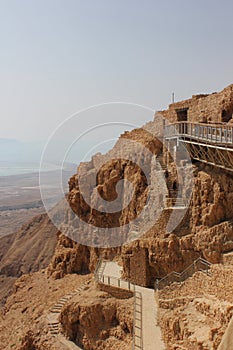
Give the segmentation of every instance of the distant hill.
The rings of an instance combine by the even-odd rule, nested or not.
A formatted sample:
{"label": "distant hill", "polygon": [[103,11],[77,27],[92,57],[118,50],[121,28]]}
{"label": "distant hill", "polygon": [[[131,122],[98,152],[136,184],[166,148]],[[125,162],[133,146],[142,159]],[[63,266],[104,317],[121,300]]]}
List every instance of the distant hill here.
{"label": "distant hill", "polygon": [[46,214],[42,214],[37,216],[36,216],[31,220],[20,228],[18,232],[0,238],[0,279],[1,283],[0,294],[0,302],[5,300],[11,289],[16,278],[24,274],[37,271],[48,266],[54,253],[57,240],[57,229],[51,222]]}

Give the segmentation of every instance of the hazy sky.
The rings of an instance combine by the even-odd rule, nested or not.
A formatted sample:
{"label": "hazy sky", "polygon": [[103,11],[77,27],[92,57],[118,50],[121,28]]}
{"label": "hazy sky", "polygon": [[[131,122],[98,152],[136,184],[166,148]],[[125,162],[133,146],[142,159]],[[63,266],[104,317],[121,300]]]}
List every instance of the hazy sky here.
{"label": "hazy sky", "polygon": [[218,91],[233,82],[233,47],[232,43],[233,23],[233,2],[229,0],[163,0],[158,1],[120,0],[115,1],[109,0],[0,0],[0,112],[1,118],[0,137],[15,138],[22,140],[45,140],[59,123],[79,109],[103,102],[116,101],[132,102],[148,106],[156,110],[166,108],[170,101],[173,90],[178,101],[197,93]]}

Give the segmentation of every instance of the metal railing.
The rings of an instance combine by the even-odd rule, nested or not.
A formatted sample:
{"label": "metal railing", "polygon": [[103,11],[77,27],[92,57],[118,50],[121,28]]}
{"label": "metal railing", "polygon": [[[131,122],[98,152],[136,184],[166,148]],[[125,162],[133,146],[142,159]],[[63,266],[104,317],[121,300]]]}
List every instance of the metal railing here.
{"label": "metal railing", "polygon": [[103,284],[119,288],[133,292],[134,296],[134,310],[133,314],[134,320],[133,338],[132,349],[135,350],[143,350],[142,322],[142,298],[141,293],[135,290],[135,284],[129,281],[123,280],[119,278],[103,274],[105,261],[100,258],[98,261],[94,274],[96,282],[103,283]]}
{"label": "metal railing", "polygon": [[188,202],[186,198],[182,197],[172,197],[166,196],[166,208],[187,208]]}
{"label": "metal railing", "polygon": [[134,297],[134,323],[133,340],[133,344],[132,349],[134,350],[139,349],[143,349],[143,344],[142,325],[142,296],[140,292],[136,291],[135,290]]}
{"label": "metal railing", "polygon": [[135,285],[129,281],[126,281],[119,278],[103,274],[102,276],[99,276],[98,281],[101,283],[111,286],[127,290],[132,291],[134,294],[135,290]]}
{"label": "metal railing", "polygon": [[102,277],[103,273],[106,263],[106,261],[101,258],[99,258],[94,272],[94,275],[96,282],[100,281]]}
{"label": "metal railing", "polygon": [[186,136],[194,138],[200,140],[207,141],[211,143],[218,143],[222,144],[233,145],[233,126],[214,124],[203,124],[187,122],[177,122],[177,123],[166,125],[164,131],[164,135],[165,139],[173,137]]}
{"label": "metal railing", "polygon": [[103,259],[99,258],[97,264],[95,268],[94,275],[96,280],[98,280],[99,276],[98,278],[99,271],[100,265],[101,267],[102,260]]}
{"label": "metal railing", "polygon": [[159,280],[159,279],[156,280],[155,285],[155,290],[160,290],[169,285],[175,282],[180,283],[184,281],[188,278],[192,276],[195,272],[200,271],[201,271],[209,275],[209,272],[211,264],[206,260],[201,258],[199,258],[196,260],[188,267],[182,272],[180,273],[174,271],[169,274],[163,278]]}

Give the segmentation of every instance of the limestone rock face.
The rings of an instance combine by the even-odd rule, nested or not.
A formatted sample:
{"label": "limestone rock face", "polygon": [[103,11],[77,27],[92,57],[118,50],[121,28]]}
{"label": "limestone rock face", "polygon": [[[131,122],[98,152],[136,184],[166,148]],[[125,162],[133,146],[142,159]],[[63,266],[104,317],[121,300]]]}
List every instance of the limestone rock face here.
{"label": "limestone rock face", "polygon": [[133,243],[122,248],[122,253],[124,269],[124,276],[140,284],[153,286],[155,279],[163,276],[174,270],[180,272],[193,262],[200,255],[212,263],[216,263],[220,262],[222,258],[222,254],[233,250],[233,225],[232,221],[233,205],[232,197],[233,195],[233,179],[231,175],[222,175],[221,171],[215,170],[207,166],[195,167],[194,189],[190,207],[183,221],[172,233],[168,234],[166,230],[166,224],[169,219],[169,212],[162,214],[158,222],[148,234],[148,235],[139,241]]}
{"label": "limestone rock face", "polygon": [[47,270],[48,275],[52,275],[56,279],[62,278],[66,275],[75,273],[82,274],[92,272],[94,272],[97,263],[100,256],[105,259],[112,260],[115,256],[120,255],[120,248],[104,249],[100,249],[92,247],[84,246],[72,240],[64,235],[60,234],[57,240],[57,245],[55,253],[52,258],[51,262]]}
{"label": "limestone rock face", "polygon": [[[193,167],[194,184],[191,202],[188,210],[180,209],[164,209],[153,225],[142,237],[117,248],[98,248],[83,246],[62,235],[59,237],[56,251],[49,268],[49,272],[57,278],[61,277],[68,273],[93,272],[99,256],[110,259],[117,257],[122,260],[123,268],[123,277],[143,286],[153,286],[156,278],[160,278],[174,270],[178,272],[182,271],[201,255],[212,263],[219,263],[222,258],[222,253],[231,251],[233,247],[233,226],[232,222],[233,202],[233,179],[232,175],[207,165],[196,163]],[[129,222],[134,218],[135,214],[140,212],[145,204],[147,193],[147,188],[145,179],[139,168],[124,160],[119,162],[109,162],[103,165],[97,176],[97,189],[102,192],[102,196],[111,200],[115,198],[115,185],[124,175],[132,182],[135,189],[132,200],[122,213],[110,214],[100,216],[95,214],[93,210],[87,207],[86,203],[80,195],[78,179],[78,173],[70,179],[70,188],[69,199],[71,207],[88,221],[95,225],[120,225]],[[97,155],[90,163],[85,163],[84,168],[80,167],[81,171],[85,168],[87,178],[91,176],[96,163],[101,161],[101,155]],[[159,145],[147,140],[145,133],[139,132],[135,134],[139,142],[141,137],[141,143],[149,144],[155,153],[160,151]],[[170,232],[168,223],[175,222],[177,216],[183,216],[183,221]],[[154,169],[152,157],[144,160],[147,168]],[[155,208],[149,207],[147,213],[147,217],[156,216]],[[126,199],[128,195],[127,191],[123,188],[122,199]],[[89,232],[80,231],[93,235],[93,227]],[[173,163],[169,172],[174,173]],[[136,138],[133,132],[131,138]],[[93,192],[93,202],[96,194]],[[131,137],[130,132],[127,137]],[[144,221],[148,220],[145,216]]]}
{"label": "limestone rock face", "polygon": [[232,290],[233,276],[231,266],[213,265],[211,269],[211,275],[208,276],[199,271],[181,284],[174,283],[159,292],[160,318],[160,324],[162,328],[165,341],[168,349],[210,349],[217,350],[227,326],[233,315],[233,303]]}
{"label": "limestone rock face", "polygon": [[39,349],[35,346],[34,341],[34,336],[33,332],[29,331],[27,333],[22,340],[22,344],[20,350],[36,350]]}
{"label": "limestone rock face", "polygon": [[114,348],[119,348],[123,350],[127,350],[132,348],[133,316],[133,298],[127,299],[117,299],[112,297],[107,293],[96,290],[94,287],[92,288],[73,299],[68,305],[64,307],[60,319],[65,335],[72,341],[86,350],[93,350],[101,349],[110,350]]}

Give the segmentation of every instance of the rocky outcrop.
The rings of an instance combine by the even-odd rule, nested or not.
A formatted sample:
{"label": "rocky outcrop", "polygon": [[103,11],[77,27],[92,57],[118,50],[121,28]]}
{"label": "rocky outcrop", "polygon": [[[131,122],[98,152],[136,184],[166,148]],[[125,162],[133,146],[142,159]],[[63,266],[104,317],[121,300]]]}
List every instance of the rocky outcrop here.
{"label": "rocky outcrop", "polygon": [[188,121],[194,122],[207,123],[232,122],[233,106],[233,86],[232,84],[227,87],[221,91],[210,94],[200,94],[192,96],[192,98],[187,100],[177,102],[169,105],[169,110],[161,111],[160,113],[171,122],[176,122],[179,117],[179,111],[182,117],[182,113],[187,112],[187,117]]}
{"label": "rocky outcrop", "polygon": [[[55,255],[49,269],[50,273],[59,278],[67,273],[77,273],[93,270],[99,256],[110,258],[121,257],[123,265],[123,276],[131,281],[144,286],[153,286],[156,278],[160,278],[174,270],[178,272],[182,271],[200,256],[208,260],[212,263],[217,263],[221,261],[223,253],[231,251],[233,247],[233,226],[232,222],[233,202],[233,179],[231,174],[207,165],[196,163],[192,168],[194,179],[193,193],[190,205],[188,210],[178,209],[165,209],[151,228],[141,237],[118,248],[105,249],[86,247],[60,235]],[[106,214],[105,219],[101,218],[92,211],[86,207],[86,203],[80,195],[78,179],[78,174],[73,176],[70,181],[70,190],[69,199],[71,207],[80,215],[85,217],[87,221],[98,226],[104,221],[106,225],[126,223],[132,219],[136,213],[140,212],[145,202],[147,189],[145,180],[137,167],[133,167],[127,161],[115,162],[102,165],[97,178],[97,189],[101,188],[102,194],[105,198],[113,199],[115,194],[115,184],[126,175],[136,189],[131,202],[123,212],[112,219],[110,214]],[[81,166],[79,171],[86,170],[86,178],[91,175],[97,161],[100,162],[102,156],[98,154],[92,161]],[[169,230],[169,225],[183,214],[183,220],[173,230]],[[151,206],[146,213],[150,219],[156,216],[155,209]],[[148,144],[144,139],[145,135],[139,132],[135,134],[142,143]],[[148,158],[144,161],[148,168],[153,169],[152,159]],[[155,153],[160,150],[158,143],[154,145],[149,143]],[[174,173],[174,164],[170,164],[169,172]],[[94,236],[92,227],[90,232],[83,231]],[[123,192],[123,199],[129,194]],[[131,133],[127,133],[127,137],[131,138]]]}
{"label": "rocky outcrop", "polygon": [[120,255],[120,248],[103,249],[92,247],[85,246],[78,243],[72,240],[64,235],[60,234],[57,240],[57,244],[55,252],[49,265],[47,271],[48,275],[52,275],[56,280],[65,276],[65,275],[74,273],[83,274],[91,272],[95,272],[94,271],[100,256],[104,259],[111,260]]}
{"label": "rocky outcrop", "polygon": [[109,295],[108,293],[98,290],[93,286],[92,288],[76,297],[63,308],[60,319],[65,335],[72,341],[86,350],[95,350],[100,349],[111,350],[114,348],[118,348],[126,350],[131,349],[132,345],[133,319],[133,298],[127,299],[117,299]]}
{"label": "rocky outcrop", "polygon": [[189,210],[181,224],[169,235],[166,230],[166,224],[169,219],[169,213],[161,215],[159,222],[153,228],[146,237],[130,245],[123,247],[122,252],[124,267],[124,273],[125,277],[145,285],[152,285],[156,278],[159,278],[174,270],[180,272],[199,256],[203,257],[212,263],[219,263],[222,259],[222,254],[233,250],[233,224],[232,219],[233,205],[233,178],[231,175],[215,169],[209,166],[201,165],[196,164],[194,168],[194,185],[193,194]]}
{"label": "rocky outcrop", "polygon": [[37,350],[39,349],[35,346],[34,341],[34,335],[32,331],[28,331],[27,333],[22,340],[22,344],[20,348],[20,350]]}
{"label": "rocky outcrop", "polygon": [[192,350],[201,349],[217,349],[229,322],[233,315],[233,303],[232,290],[233,276],[231,267],[216,265],[211,267],[211,276],[207,276],[201,272],[198,272],[190,278],[181,284],[174,283],[159,292],[160,318],[159,322],[163,331],[163,336],[168,349],[188,349]]}
{"label": "rocky outcrop", "polygon": [[233,336],[232,338],[233,330],[233,318],[232,318],[228,325],[228,326],[219,346],[218,350],[227,350],[233,348]]}

